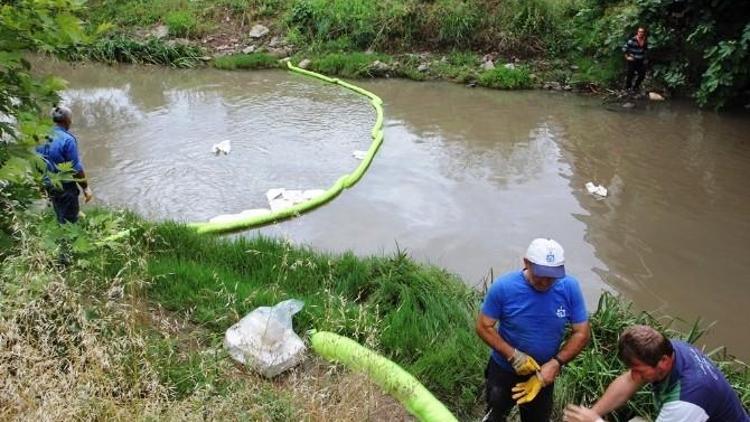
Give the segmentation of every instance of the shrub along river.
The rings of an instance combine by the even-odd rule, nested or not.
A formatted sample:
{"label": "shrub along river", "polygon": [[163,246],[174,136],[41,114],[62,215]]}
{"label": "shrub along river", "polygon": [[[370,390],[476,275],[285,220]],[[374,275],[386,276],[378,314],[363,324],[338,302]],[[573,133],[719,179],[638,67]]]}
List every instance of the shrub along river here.
{"label": "shrub along river", "polygon": [[[676,102],[639,104],[631,110],[574,94],[534,91],[512,92],[467,88],[457,84],[381,80],[356,82],[384,99],[386,140],[363,180],[327,205],[299,218],[241,234],[282,236],[294,242],[336,252],[351,250],[359,254],[389,254],[397,249],[406,250],[416,259],[442,266],[478,288],[492,275],[519,268],[525,247],[534,236],[552,236],[565,246],[568,270],[579,278],[591,309],[603,288],[620,292],[641,309],[654,310],[691,320],[718,321],[706,339],[710,346],[724,344],[739,358],[750,360],[750,338],[746,331],[750,275],[750,120],[746,114],[718,114]],[[284,71],[231,72],[140,67],[38,63],[43,72],[57,74],[71,82],[63,97],[74,111],[73,131],[79,137],[82,156],[99,204],[130,208],[149,218],[203,221],[215,216],[268,206],[265,194],[269,188],[324,189],[360,164],[351,152],[368,149],[374,113],[366,99],[347,90]],[[610,190],[605,200],[590,195],[583,185],[591,180]],[[231,154],[212,155],[211,145],[230,139]]]}

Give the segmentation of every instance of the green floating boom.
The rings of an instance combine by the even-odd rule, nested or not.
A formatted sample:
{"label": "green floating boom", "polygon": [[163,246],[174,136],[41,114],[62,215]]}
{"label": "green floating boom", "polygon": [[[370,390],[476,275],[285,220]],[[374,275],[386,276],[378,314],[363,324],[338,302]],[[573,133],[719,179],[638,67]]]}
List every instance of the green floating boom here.
{"label": "green floating boom", "polygon": [[337,79],[299,68],[287,62],[290,71],[319,79],[326,82],[336,84],[370,98],[370,102],[376,113],[376,120],[371,132],[372,142],[365,157],[357,168],[350,174],[343,175],[322,194],[309,200],[288,208],[262,215],[235,219],[230,221],[212,222],[195,222],[188,225],[200,233],[224,233],[243,230],[264,225],[294,217],[324,204],[330,201],[341,193],[343,189],[350,188],[360,180],[370,165],[376,153],[383,141],[383,115],[382,100],[376,95],[362,88]]}
{"label": "green floating boom", "polygon": [[409,412],[423,422],[458,422],[449,410],[426,389],[417,379],[395,363],[350,339],[330,332],[320,331],[312,331],[310,338],[312,349],[319,355],[328,360],[342,363],[351,369],[365,372],[374,382],[402,403]]}

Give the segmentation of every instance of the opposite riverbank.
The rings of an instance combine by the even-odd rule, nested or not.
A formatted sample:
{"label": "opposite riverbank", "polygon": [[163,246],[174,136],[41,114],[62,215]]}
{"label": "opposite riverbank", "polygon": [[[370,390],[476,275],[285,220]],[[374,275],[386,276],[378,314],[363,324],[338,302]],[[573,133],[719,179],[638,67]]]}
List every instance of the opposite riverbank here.
{"label": "opposite riverbank", "polygon": [[[746,14],[726,1],[709,6],[692,4],[656,5],[644,2],[576,0],[554,1],[547,0],[494,2],[475,0],[443,0],[435,2],[399,0],[377,3],[360,0],[238,0],[206,1],[153,0],[108,2],[95,0],[80,12],[98,41],[69,49],[64,55],[71,59],[87,58],[107,62],[132,62],[195,66],[207,61],[223,69],[275,67],[282,58],[326,75],[349,77],[396,77],[417,80],[447,80],[473,86],[501,89],[543,88],[618,96],[626,74],[621,47],[639,25],[649,26],[649,75],[644,84],[644,91],[654,91],[666,97],[692,97],[699,105],[720,108],[749,104],[750,70],[741,65],[750,53],[750,5]],[[707,25],[702,16],[710,16],[714,26]]]}

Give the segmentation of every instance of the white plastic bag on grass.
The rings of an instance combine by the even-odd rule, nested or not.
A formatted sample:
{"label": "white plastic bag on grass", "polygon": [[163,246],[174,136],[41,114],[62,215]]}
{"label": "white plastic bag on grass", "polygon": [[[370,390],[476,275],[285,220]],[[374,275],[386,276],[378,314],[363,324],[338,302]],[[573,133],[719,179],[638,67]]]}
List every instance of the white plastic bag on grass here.
{"label": "white plastic bag on grass", "polygon": [[259,307],[248,314],[226,331],[224,343],[232,357],[239,362],[250,366],[267,378],[271,378],[296,365],[302,360],[306,349],[302,341],[293,330],[292,323],[292,316],[301,310],[304,304],[300,300],[291,299],[279,303],[272,307]]}

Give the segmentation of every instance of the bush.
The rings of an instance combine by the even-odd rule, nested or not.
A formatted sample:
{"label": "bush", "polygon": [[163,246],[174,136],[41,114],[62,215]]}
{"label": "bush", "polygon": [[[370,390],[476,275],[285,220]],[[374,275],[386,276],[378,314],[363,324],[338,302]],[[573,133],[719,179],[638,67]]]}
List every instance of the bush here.
{"label": "bush", "polygon": [[287,17],[288,24],[294,29],[298,30],[310,39],[329,40],[344,36],[348,37],[356,47],[364,49],[369,48],[375,39],[378,30],[383,24],[384,11],[378,2],[373,2],[366,0],[298,0],[293,5]]}
{"label": "bush", "polygon": [[478,30],[481,23],[482,10],[472,1],[467,2],[450,0],[445,0],[438,3],[435,8],[433,17],[438,35],[437,41],[440,46],[445,47],[465,47],[474,44],[475,39],[474,35]]}
{"label": "bush", "polygon": [[605,85],[616,84],[618,79],[623,69],[623,65],[620,55],[597,59],[593,59],[589,57],[580,57],[575,59],[574,63],[578,66],[578,70],[574,73],[568,82],[572,84],[586,84]]}
{"label": "bush", "polygon": [[481,73],[479,77],[478,84],[486,87],[500,89],[527,89],[532,87],[532,81],[529,73],[527,69],[523,67],[518,67],[511,69],[503,67],[500,67]]}
{"label": "bush", "polygon": [[196,32],[197,25],[197,21],[194,15],[189,11],[176,11],[168,14],[165,21],[169,29],[170,35],[177,37],[188,37]]}

